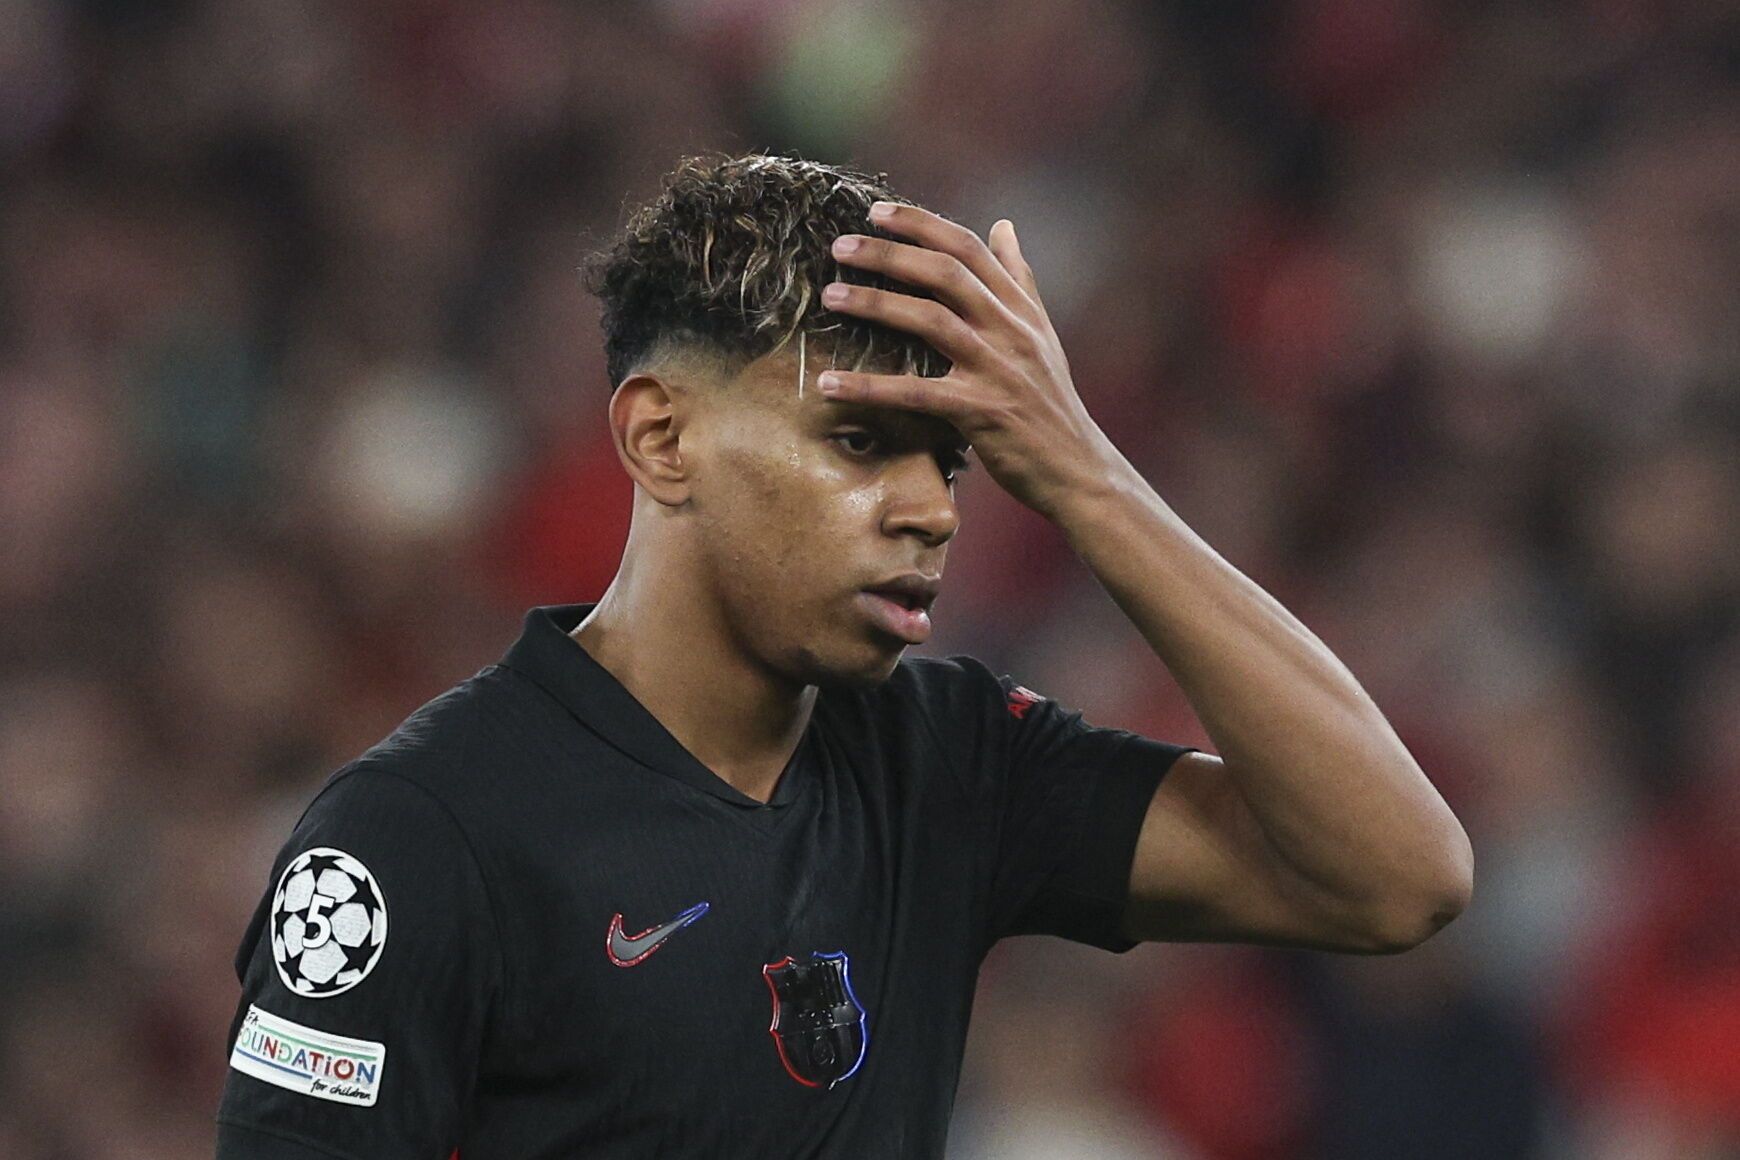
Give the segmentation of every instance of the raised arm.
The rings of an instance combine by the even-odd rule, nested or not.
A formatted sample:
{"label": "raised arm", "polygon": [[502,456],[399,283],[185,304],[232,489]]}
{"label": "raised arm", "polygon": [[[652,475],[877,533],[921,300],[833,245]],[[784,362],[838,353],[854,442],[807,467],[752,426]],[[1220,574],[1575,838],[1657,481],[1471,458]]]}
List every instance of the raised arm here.
{"label": "raised arm", "polygon": [[836,258],[933,292],[935,301],[856,284],[823,295],[828,306],[920,334],[954,363],[949,375],[934,378],[831,372],[818,380],[823,393],[836,399],[923,411],[949,420],[970,440],[990,475],[1015,497],[1054,522],[1177,679],[1223,757],[1188,755],[1166,776],[1147,814],[1132,871],[1127,931],[1132,938],[1255,941],[1374,953],[1413,947],[1465,908],[1472,890],[1472,851],[1463,829],[1366,692],[1330,650],[1281,605],[1194,534],[1142,478],[1089,416],[1071,381],[1066,359],[1009,222],[993,225],[988,244],[970,230],[915,206],[898,206],[876,223],[901,241],[873,237],[835,246]]}

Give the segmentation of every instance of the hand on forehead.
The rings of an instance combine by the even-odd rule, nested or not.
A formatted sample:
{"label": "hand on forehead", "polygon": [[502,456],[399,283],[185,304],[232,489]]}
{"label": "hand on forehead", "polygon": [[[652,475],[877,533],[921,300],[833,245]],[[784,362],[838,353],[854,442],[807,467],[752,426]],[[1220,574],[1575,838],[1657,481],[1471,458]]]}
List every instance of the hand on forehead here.
{"label": "hand on forehead", "polygon": [[759,359],[747,366],[740,378],[753,392],[757,401],[791,410],[802,418],[865,425],[886,433],[902,444],[964,450],[971,446],[951,423],[938,416],[891,407],[829,398],[815,388],[816,376],[831,367],[827,355],[807,346],[802,332],[786,349]]}

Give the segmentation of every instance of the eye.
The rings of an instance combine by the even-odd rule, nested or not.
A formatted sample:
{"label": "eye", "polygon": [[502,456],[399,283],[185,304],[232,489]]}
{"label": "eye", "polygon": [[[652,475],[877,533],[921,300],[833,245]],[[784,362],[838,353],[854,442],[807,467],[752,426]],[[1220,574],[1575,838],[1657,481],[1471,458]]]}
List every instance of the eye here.
{"label": "eye", "polygon": [[842,445],[853,455],[862,456],[868,455],[881,447],[881,439],[871,432],[861,429],[849,429],[835,433],[831,438]]}

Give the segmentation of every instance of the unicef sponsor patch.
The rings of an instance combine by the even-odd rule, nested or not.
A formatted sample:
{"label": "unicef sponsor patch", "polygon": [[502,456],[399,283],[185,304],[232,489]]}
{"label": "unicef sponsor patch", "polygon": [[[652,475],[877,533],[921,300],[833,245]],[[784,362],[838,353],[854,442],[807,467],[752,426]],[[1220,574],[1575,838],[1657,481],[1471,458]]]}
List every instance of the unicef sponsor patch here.
{"label": "unicef sponsor patch", "polygon": [[339,1037],[271,1014],[250,1003],[232,1052],[229,1064],[238,1071],[268,1083],[309,1096],[359,1106],[372,1106],[377,1100],[385,1052],[383,1043]]}
{"label": "unicef sponsor patch", "polygon": [[382,892],[372,873],[359,860],[341,850],[325,847],[310,849],[293,859],[282,875],[274,896],[271,920],[272,947],[277,970],[284,985],[299,996],[325,999],[346,991],[365,978],[379,960],[387,938],[387,911]]}

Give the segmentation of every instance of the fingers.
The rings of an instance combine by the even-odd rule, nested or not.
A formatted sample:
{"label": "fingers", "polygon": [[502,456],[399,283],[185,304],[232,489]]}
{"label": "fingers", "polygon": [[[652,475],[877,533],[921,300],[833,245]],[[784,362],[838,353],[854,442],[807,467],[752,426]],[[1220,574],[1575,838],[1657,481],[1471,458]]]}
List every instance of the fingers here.
{"label": "fingers", "polygon": [[889,407],[933,415],[949,421],[964,433],[970,426],[975,407],[963,384],[949,376],[931,378],[909,375],[887,375],[830,370],[818,376],[818,387],[823,395],[834,401]]}
{"label": "fingers", "polygon": [[1008,219],[999,219],[991,228],[988,234],[989,248],[1026,294],[1043,310],[1034,272],[1021,253],[1013,222]]}
{"label": "fingers", "polygon": [[855,284],[837,282],[828,284],[822,292],[822,302],[828,308],[872,320],[919,336],[958,366],[981,366],[989,350],[979,330],[942,302]]}
{"label": "fingers", "polygon": [[842,264],[878,272],[897,282],[931,291],[941,301],[975,327],[992,327],[1015,322],[1008,310],[976,274],[955,255],[887,239],[857,235],[842,235],[833,242],[832,253]]}
{"label": "fingers", "polygon": [[[976,322],[988,323],[1010,314],[1031,321],[1037,304],[993,251],[971,230],[920,207],[878,202],[872,209],[872,220],[881,228],[911,240],[912,244],[852,234],[836,241],[835,257],[852,265],[860,265],[884,271],[892,278],[925,288]],[[855,249],[842,249],[849,239],[858,241]],[[875,211],[886,205],[890,211],[885,217]]]}

